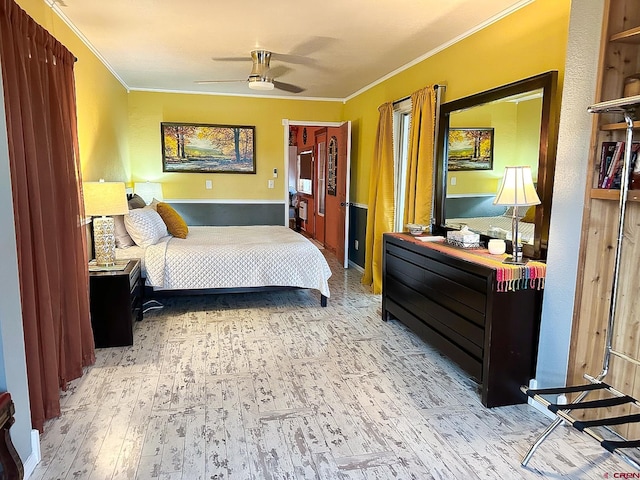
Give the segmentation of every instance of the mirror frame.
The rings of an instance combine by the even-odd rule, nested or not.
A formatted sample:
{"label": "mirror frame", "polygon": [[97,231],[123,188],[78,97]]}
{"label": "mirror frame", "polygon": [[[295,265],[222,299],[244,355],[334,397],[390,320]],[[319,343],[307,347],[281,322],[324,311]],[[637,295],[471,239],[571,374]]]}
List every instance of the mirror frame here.
{"label": "mirror frame", "polygon": [[[440,107],[435,157],[434,220],[433,231],[443,234],[452,229],[445,226],[446,215],[445,206],[447,187],[447,163],[449,122],[451,113],[541,88],[543,93],[537,185],[536,189],[542,203],[536,207],[535,216],[534,243],[523,245],[523,253],[526,257],[534,259],[545,259],[547,250],[552,199],[553,182],[555,167],[558,127],[558,122],[556,94],[558,71],[550,71],[463,98],[444,103]],[[489,237],[482,234],[481,239],[485,242]],[[508,250],[511,251],[511,242],[507,241]]]}

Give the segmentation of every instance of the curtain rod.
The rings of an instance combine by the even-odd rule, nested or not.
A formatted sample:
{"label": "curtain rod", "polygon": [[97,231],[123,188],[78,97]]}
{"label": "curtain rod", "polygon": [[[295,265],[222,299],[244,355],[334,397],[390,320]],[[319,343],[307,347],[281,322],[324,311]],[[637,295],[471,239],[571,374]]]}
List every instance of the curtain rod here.
{"label": "curtain rod", "polygon": [[[406,96],[397,100],[393,101],[392,104],[395,105],[411,98],[411,95],[407,95],[409,96]],[[443,85],[435,84],[433,87],[434,90],[438,90],[439,88],[446,89],[446,85]]]}

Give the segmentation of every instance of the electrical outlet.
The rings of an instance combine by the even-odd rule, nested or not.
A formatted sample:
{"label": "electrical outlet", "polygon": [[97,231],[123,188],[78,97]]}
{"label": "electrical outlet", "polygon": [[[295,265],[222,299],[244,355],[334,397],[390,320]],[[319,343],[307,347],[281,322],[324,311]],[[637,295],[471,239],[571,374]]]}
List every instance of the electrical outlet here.
{"label": "electrical outlet", "polygon": [[208,189],[212,189],[212,181],[210,180],[206,180],[205,183],[205,188]]}
{"label": "electrical outlet", "polygon": [[359,248],[359,243],[357,239],[354,242],[354,246],[355,250],[358,250]]}
{"label": "electrical outlet", "polygon": [[455,176],[452,176],[450,179],[450,184],[453,186],[455,186],[457,182],[457,180]]}
{"label": "electrical outlet", "polygon": [[268,187],[269,189],[273,189],[274,187],[274,180],[268,180]]}
{"label": "electrical outlet", "polygon": [[276,178],[278,177],[278,173],[277,168],[274,168],[273,171],[273,177]]}

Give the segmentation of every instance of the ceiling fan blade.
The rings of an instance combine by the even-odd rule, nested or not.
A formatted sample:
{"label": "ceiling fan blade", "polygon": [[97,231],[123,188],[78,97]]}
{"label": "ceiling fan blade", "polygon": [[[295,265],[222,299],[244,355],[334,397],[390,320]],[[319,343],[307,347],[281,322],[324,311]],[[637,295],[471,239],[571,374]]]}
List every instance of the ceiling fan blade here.
{"label": "ceiling fan blade", "polygon": [[268,73],[268,77],[273,78],[277,78],[283,76],[292,70],[292,69],[288,67],[283,65],[278,65],[280,66],[273,67],[269,69]]}
{"label": "ceiling fan blade", "polygon": [[291,93],[300,93],[304,91],[305,91],[305,89],[298,86],[274,80],[273,83],[275,88]]}
{"label": "ceiling fan blade", "polygon": [[290,55],[301,57],[305,57],[321,50],[326,49],[338,41],[335,37],[315,36],[304,41],[297,45],[290,51]]}
{"label": "ceiling fan blade", "polygon": [[307,65],[311,66],[316,64],[317,62],[316,60],[311,58],[297,55],[286,54],[276,53],[272,53],[272,59],[289,63],[303,65]]}
{"label": "ceiling fan blade", "polygon": [[196,81],[193,83],[200,84],[205,84],[224,83],[230,83],[245,82],[248,80],[244,79],[235,79],[233,80],[208,80]]}
{"label": "ceiling fan blade", "polygon": [[248,55],[243,57],[212,57],[213,62],[214,61],[251,61],[251,59]]}

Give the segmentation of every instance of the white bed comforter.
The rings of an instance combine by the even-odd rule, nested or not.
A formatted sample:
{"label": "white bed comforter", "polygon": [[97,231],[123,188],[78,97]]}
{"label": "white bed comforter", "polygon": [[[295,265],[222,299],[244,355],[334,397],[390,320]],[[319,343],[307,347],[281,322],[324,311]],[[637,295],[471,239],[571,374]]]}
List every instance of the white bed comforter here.
{"label": "white bed comforter", "polygon": [[[458,229],[463,225],[467,225],[470,230],[493,237],[511,240],[512,234],[512,221],[511,217],[499,216],[492,216],[490,217],[482,217],[456,218],[446,219],[446,226]],[[518,231],[522,242],[532,244],[534,240],[535,224],[520,221],[518,224]]]}
{"label": "white bed comforter", "polygon": [[145,248],[146,284],[158,289],[198,289],[276,286],[287,286],[316,289],[329,298],[328,281],[331,271],[324,257],[317,247],[303,236],[284,226],[236,226],[232,227],[189,227],[189,233],[186,239],[167,237],[156,244]]}

